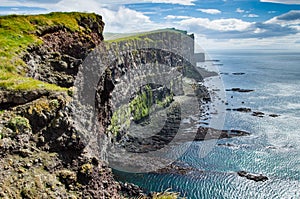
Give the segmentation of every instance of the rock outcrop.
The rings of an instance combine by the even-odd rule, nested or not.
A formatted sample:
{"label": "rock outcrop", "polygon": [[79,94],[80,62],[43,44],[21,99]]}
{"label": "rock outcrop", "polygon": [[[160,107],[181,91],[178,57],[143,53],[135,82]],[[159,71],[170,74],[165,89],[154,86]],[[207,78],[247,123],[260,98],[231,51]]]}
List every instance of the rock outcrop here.
{"label": "rock outcrop", "polygon": [[268,177],[261,174],[255,174],[249,173],[245,171],[238,171],[237,174],[242,177],[244,177],[250,180],[252,180],[256,182],[260,182],[261,181],[263,182],[268,180],[269,179]]}

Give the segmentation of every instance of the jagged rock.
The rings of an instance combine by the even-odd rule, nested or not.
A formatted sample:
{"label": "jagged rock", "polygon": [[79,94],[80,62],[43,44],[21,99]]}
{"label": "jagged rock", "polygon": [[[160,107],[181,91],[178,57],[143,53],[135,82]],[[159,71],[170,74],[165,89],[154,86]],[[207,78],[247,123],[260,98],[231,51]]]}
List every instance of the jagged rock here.
{"label": "jagged rock", "polygon": [[247,178],[247,179],[252,180],[256,182],[263,181],[265,181],[269,179],[268,177],[261,174],[258,175],[249,173],[245,171],[238,171],[237,173],[239,176]]}
{"label": "jagged rock", "polygon": [[196,135],[194,141],[200,141],[214,139],[233,138],[231,137],[245,136],[250,135],[250,133],[245,131],[239,130],[220,130],[208,127],[199,127]]}
{"label": "jagged rock", "polygon": [[43,45],[31,46],[27,49],[28,53],[23,56],[23,59],[27,65],[28,68],[27,73],[29,77],[32,77],[42,81],[58,85],[64,87],[73,87],[74,79],[82,62],[87,56],[90,51],[98,45],[103,39],[102,32],[104,23],[101,20],[97,21],[84,17],[77,22],[86,29],[85,33],[73,32],[61,25],[57,26],[45,27],[37,34],[43,42]]}
{"label": "jagged rock", "polygon": [[144,191],[138,186],[131,183],[124,183],[120,182],[121,189],[121,193],[122,192],[124,196],[132,198],[134,197],[135,198],[140,198],[145,196]]}
{"label": "jagged rock", "polygon": [[175,163],[170,164],[163,168],[161,168],[154,172],[152,173],[165,174],[174,174],[185,175],[193,171],[197,171],[198,170],[194,168],[186,165],[182,165],[177,163],[178,162],[173,162]]}
{"label": "jagged rock", "polygon": [[49,92],[44,90],[37,90],[27,91],[9,90],[0,90],[0,101],[1,109],[8,109],[18,105],[22,105],[23,104],[28,103],[41,97],[41,96],[45,96],[49,94]]}

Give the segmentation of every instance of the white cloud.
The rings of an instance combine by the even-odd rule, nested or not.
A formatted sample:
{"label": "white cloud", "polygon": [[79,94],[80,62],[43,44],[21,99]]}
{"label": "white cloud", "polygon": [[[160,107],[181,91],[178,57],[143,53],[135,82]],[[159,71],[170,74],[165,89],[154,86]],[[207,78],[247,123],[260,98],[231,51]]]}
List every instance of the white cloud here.
{"label": "white cloud", "polygon": [[265,22],[267,24],[279,24],[283,26],[299,25],[300,23],[300,10],[292,10],[287,13],[274,17],[271,19]]}
{"label": "white cloud", "polygon": [[266,32],[266,30],[260,28],[256,28],[253,32],[256,34],[260,34]]}
{"label": "white cloud", "polygon": [[172,4],[189,5],[194,5],[194,2],[197,0],[129,0],[131,1],[125,0],[102,0],[102,3],[111,4],[120,4],[124,5],[124,4],[141,3],[147,3],[145,2],[152,3],[163,3]]}
{"label": "white cloud", "polygon": [[199,27],[205,28],[205,29],[218,31],[222,32],[231,31],[244,31],[248,29],[251,25],[253,23],[243,21],[239,19],[231,18],[225,19],[221,19],[211,20],[207,18],[193,18],[189,19],[183,20],[178,23],[184,27],[189,27],[189,29],[199,29]]}
{"label": "white cloud", "polygon": [[[100,4],[103,5],[113,5],[111,4],[118,5],[122,5],[136,3],[162,3],[171,4],[190,5],[194,5],[194,2],[197,0],[129,0],[131,1],[125,0],[101,0],[101,2],[97,2]],[[37,7],[40,6],[44,5],[55,4],[59,2],[60,0],[30,0],[26,1],[22,0],[1,0],[0,5],[3,6],[27,6],[29,5]],[[73,0],[73,3],[80,3],[82,2],[78,1]],[[66,0],[61,0],[63,1],[65,1]]]}
{"label": "white cloud", "polygon": [[236,11],[238,13],[244,13],[246,11],[241,9],[242,8],[237,8]]}
{"label": "white cloud", "polygon": [[253,14],[249,14],[247,15],[243,15],[243,17],[255,18],[259,17],[259,15]]}
{"label": "white cloud", "polygon": [[149,18],[149,17],[144,15],[143,13],[123,7],[119,7],[118,10],[115,11],[103,8],[99,9],[98,13],[102,15],[103,19],[105,22],[105,31],[110,32],[126,32],[141,31],[153,29],[154,25],[154,24]]}
{"label": "white cloud", "polygon": [[287,4],[300,4],[300,1],[298,0],[259,0],[262,2],[276,3]]}
{"label": "white cloud", "polygon": [[[238,39],[241,41],[251,38],[263,39],[270,38],[280,38],[291,35],[297,35],[300,31],[300,21],[298,24],[294,23],[291,25],[286,25],[286,26],[279,22],[278,18],[283,19],[289,20],[299,16],[295,13],[278,16],[271,22],[250,22],[244,21],[240,19],[234,18],[220,19],[198,18],[194,18],[184,19],[173,23],[177,23],[177,28],[187,30],[199,34],[206,35],[206,37],[210,39],[215,38],[213,39],[223,40]],[[291,21],[288,22],[291,23]]]}
{"label": "white cloud", "polygon": [[[152,22],[149,17],[140,12],[121,6],[117,5],[109,7],[103,7],[103,3],[96,0],[87,0],[83,1],[71,0],[62,0],[52,4],[47,2],[46,4],[29,1],[24,2],[23,6],[33,7],[40,7],[46,10],[38,10],[34,11],[30,10],[20,10],[20,12],[17,10],[13,10],[9,13],[3,13],[6,14],[35,14],[48,12],[59,11],[69,12],[73,11],[86,12],[94,12],[101,15],[105,23],[105,32],[126,32],[141,31],[152,30],[156,28],[160,28],[160,26]],[[8,1],[4,0],[3,4],[4,3],[13,2],[18,6],[18,1]]]}
{"label": "white cloud", "polygon": [[87,0],[83,1],[71,0],[63,0],[58,3],[52,6],[51,11],[72,11],[93,12],[97,13],[102,16],[105,23],[105,32],[122,32],[143,31],[153,29],[154,24],[149,17],[140,12],[127,8],[123,6],[118,6],[107,8],[102,7],[102,3],[101,3],[96,0]]}
{"label": "white cloud", "polygon": [[169,20],[176,19],[188,19],[192,17],[188,16],[178,16],[172,15],[168,15],[165,17],[163,18]]}
{"label": "white cloud", "polygon": [[196,9],[204,13],[211,14],[219,14],[222,12],[220,10],[216,9]]}
{"label": "white cloud", "polygon": [[235,39],[221,40],[211,39],[206,37],[202,35],[196,34],[196,41],[203,49],[208,51],[208,52],[216,50],[240,49],[283,49],[283,48],[291,50],[298,50],[300,47],[300,43],[295,43],[295,42],[300,35],[291,36],[287,36],[278,38],[262,38],[264,39],[251,38],[240,40],[242,39]]}
{"label": "white cloud", "polygon": [[[197,0],[144,0],[144,2],[148,2],[159,3],[166,3],[173,4],[188,5],[194,5],[193,1],[194,2]],[[126,1],[129,2],[131,3],[131,1]]]}

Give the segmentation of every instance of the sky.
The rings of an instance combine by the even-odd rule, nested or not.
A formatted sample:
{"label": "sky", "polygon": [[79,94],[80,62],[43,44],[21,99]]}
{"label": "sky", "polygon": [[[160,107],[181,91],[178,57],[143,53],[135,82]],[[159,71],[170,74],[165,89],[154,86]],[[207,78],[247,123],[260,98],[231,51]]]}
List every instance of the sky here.
{"label": "sky", "polygon": [[92,12],[102,15],[105,25],[104,32],[125,33],[136,32],[167,28],[174,28],[186,30],[190,33],[194,33],[197,43],[204,49],[210,50],[219,49],[280,49],[296,51],[300,51],[300,0],[130,0],[43,0],[0,0],[0,15],[15,14],[34,14],[47,13],[55,11],[63,11],[67,12],[71,11]]}

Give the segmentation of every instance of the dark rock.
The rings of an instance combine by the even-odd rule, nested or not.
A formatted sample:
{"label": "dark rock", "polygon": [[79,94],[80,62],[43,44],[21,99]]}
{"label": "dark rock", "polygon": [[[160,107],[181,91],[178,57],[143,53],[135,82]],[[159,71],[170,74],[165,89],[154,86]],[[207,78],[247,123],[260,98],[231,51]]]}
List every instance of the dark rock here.
{"label": "dark rock", "polygon": [[252,113],[252,116],[263,117],[265,114],[263,112],[255,111]]}
{"label": "dark rock", "polygon": [[120,182],[121,190],[122,194],[127,197],[134,198],[143,198],[141,197],[145,196],[144,191],[138,186],[131,183],[126,183]]}
{"label": "dark rock", "polygon": [[251,89],[245,89],[237,88],[233,88],[231,89],[226,89],[226,91],[240,92],[244,93],[247,92],[252,92],[255,90]]}
{"label": "dark rock", "polygon": [[197,171],[198,170],[194,168],[186,165],[180,164],[177,162],[175,162],[171,164],[166,166],[166,167],[159,169],[156,171],[152,173],[163,174],[173,174],[182,175],[186,175],[191,172],[193,171]]}
{"label": "dark rock", "polygon": [[275,146],[268,146],[265,148],[270,149],[277,149],[277,147]]}
{"label": "dark rock", "polygon": [[173,104],[168,108],[167,113],[167,119],[162,129],[154,135],[150,137],[146,138],[143,138],[133,137],[129,135],[127,136],[123,136],[123,138],[120,138],[120,142],[122,147],[123,147],[128,151],[134,153],[145,153],[151,151],[155,151],[160,149],[164,147],[171,142],[176,135],[179,128],[181,119],[180,117],[181,113],[180,106],[177,105],[179,104]]}
{"label": "dark rock", "polygon": [[0,105],[2,110],[12,108],[16,106],[31,102],[43,96],[45,96],[49,95],[49,92],[44,90],[23,91],[6,90],[0,90]]}
{"label": "dark rock", "polygon": [[231,74],[235,75],[244,75],[246,73],[240,72],[236,72]]}
{"label": "dark rock", "polygon": [[252,174],[245,171],[238,171],[237,173],[239,176],[247,178],[247,179],[255,181],[255,182],[264,181],[268,180],[268,177],[261,174],[255,175],[257,174]]}
{"label": "dark rock", "polygon": [[[27,66],[27,75],[36,79],[64,87],[69,87],[73,86],[75,76],[78,72],[78,69],[82,63],[82,60],[86,58],[89,52],[98,45],[103,39],[102,35],[98,32],[102,30],[103,25],[103,21],[94,22],[90,19],[85,18],[81,23],[83,27],[88,28],[86,31],[80,32],[73,32],[63,26],[44,27],[38,34],[43,41],[43,45],[32,46],[27,49],[28,52],[22,57]],[[88,21],[89,25],[84,25],[84,21]]]}
{"label": "dark rock", "polygon": [[279,117],[281,115],[275,114],[269,114],[270,117]]}
{"label": "dark rock", "polygon": [[199,127],[196,135],[194,141],[200,141],[214,139],[232,138],[233,137],[243,136],[250,135],[248,132],[240,130],[220,130],[208,127]]}
{"label": "dark rock", "polygon": [[251,109],[249,108],[238,108],[236,109],[232,109],[233,111],[244,112],[251,112]]}
{"label": "dark rock", "polygon": [[218,146],[223,146],[230,147],[234,147],[236,145],[229,143],[218,143]]}

